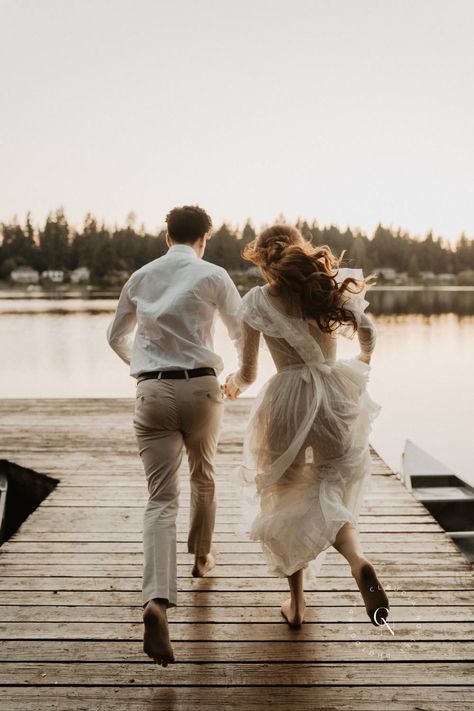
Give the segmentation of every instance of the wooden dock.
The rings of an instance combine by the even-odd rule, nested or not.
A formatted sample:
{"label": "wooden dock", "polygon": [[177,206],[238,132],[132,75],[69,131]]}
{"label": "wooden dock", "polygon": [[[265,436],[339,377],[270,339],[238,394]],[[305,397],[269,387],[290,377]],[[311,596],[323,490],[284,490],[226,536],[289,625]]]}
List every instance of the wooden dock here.
{"label": "wooden dock", "polygon": [[287,581],[269,576],[257,546],[238,530],[240,498],[228,475],[239,459],[243,426],[250,401],[226,402],[226,416],[218,454],[218,509],[215,541],[219,551],[219,564],[206,579],[191,578],[191,556],[185,552],[189,494],[184,467],[179,521],[179,607],[170,611],[171,634],[178,662],[163,670],[142,654],[141,589],[141,529],[146,490],[131,423],[133,404],[132,400],[98,400],[7,400],[0,404],[1,457],[58,479],[60,484],[1,549],[0,705],[5,711],[96,710],[158,711],[190,709],[261,711],[268,708],[343,711],[462,711],[473,708],[474,611],[473,568],[439,526],[374,452],[374,473],[359,525],[368,556],[372,559],[389,595],[395,634],[370,624],[348,565],[333,548],[328,553],[319,578],[308,587],[309,616],[301,631],[290,631],[278,611]]}

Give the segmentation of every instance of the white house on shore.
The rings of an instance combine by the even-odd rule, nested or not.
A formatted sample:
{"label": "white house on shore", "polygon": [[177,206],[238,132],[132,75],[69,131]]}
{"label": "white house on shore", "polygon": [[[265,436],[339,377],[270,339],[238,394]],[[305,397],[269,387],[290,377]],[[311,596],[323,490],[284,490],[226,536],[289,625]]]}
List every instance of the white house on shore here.
{"label": "white house on shore", "polygon": [[36,284],[39,282],[40,276],[39,272],[28,266],[22,266],[12,270],[10,276],[11,280],[15,283],[20,284]]}
{"label": "white house on shore", "polygon": [[408,284],[409,279],[408,274],[407,272],[398,272],[395,277],[394,282],[397,285],[404,285]]}
{"label": "white house on shore", "polygon": [[61,270],[46,270],[41,273],[41,278],[44,280],[48,280],[54,283],[62,283],[64,279],[64,272]]}
{"label": "white house on shore", "polygon": [[382,267],[374,269],[375,275],[381,277],[385,280],[390,281],[394,280],[397,274],[396,269],[389,267]]}
{"label": "white house on shore", "polygon": [[70,280],[72,284],[88,283],[90,279],[90,270],[86,267],[79,267],[75,269],[70,273]]}

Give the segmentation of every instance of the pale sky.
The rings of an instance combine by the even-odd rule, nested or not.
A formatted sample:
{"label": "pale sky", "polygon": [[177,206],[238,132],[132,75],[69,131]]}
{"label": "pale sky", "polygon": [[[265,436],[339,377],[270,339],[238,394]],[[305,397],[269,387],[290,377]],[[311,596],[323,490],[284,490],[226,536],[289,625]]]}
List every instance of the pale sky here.
{"label": "pale sky", "polygon": [[0,220],[23,219],[29,208],[37,221],[62,204],[72,222],[79,225],[88,210],[110,223],[123,223],[131,210],[152,230],[162,224],[167,210],[178,204],[199,204],[209,211],[216,223],[242,224],[248,216],[257,227],[281,214],[372,231],[378,221],[422,235],[430,229],[453,240],[463,231],[474,237],[474,1],[467,0],[0,0]]}

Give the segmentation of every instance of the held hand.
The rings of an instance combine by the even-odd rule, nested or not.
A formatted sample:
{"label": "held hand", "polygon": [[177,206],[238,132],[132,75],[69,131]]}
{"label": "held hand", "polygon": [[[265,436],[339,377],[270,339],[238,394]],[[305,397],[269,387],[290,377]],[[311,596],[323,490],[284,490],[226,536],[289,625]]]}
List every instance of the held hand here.
{"label": "held hand", "polygon": [[226,379],[224,386],[224,392],[228,399],[232,400],[236,400],[240,393],[240,389],[235,385],[233,381],[232,374],[229,374]]}

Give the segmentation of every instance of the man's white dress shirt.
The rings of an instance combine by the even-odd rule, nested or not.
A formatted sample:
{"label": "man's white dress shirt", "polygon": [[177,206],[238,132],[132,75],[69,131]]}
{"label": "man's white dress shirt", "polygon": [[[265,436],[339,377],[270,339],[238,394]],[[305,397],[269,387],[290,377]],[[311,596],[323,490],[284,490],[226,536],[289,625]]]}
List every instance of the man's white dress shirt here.
{"label": "man's white dress shirt", "polygon": [[143,372],[167,369],[192,369],[206,366],[214,368],[219,375],[223,369],[222,359],[213,351],[213,340],[215,317],[219,313],[240,355],[241,351],[241,321],[237,314],[241,300],[238,290],[225,269],[200,259],[191,246],[179,244],[170,247],[165,255],[147,264],[132,274],[122,289],[115,315],[107,331],[107,338],[111,347],[130,367],[130,375],[137,377]]}

